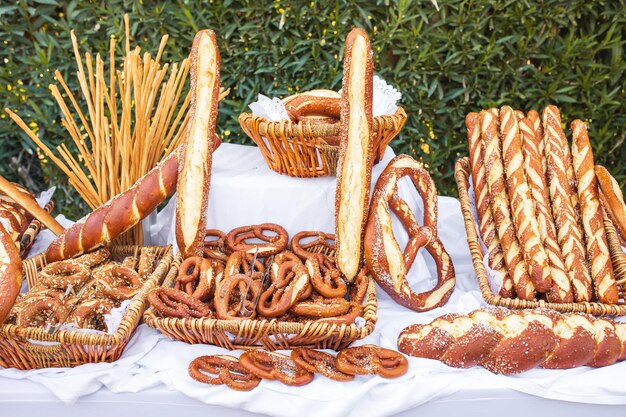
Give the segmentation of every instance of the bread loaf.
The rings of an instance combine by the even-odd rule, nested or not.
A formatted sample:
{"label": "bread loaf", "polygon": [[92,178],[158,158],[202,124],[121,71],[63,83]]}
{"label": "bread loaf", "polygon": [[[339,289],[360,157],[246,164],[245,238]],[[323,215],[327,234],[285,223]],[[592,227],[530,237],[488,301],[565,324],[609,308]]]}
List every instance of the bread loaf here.
{"label": "bread loaf", "polygon": [[0,222],[0,324],[2,324],[9,314],[21,289],[23,277],[23,271],[22,264],[17,247]]}

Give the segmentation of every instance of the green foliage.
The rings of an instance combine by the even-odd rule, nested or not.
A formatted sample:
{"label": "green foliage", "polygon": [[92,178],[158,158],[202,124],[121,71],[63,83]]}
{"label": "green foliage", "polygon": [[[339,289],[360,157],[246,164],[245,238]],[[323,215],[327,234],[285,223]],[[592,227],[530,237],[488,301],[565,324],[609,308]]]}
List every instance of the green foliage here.
{"label": "green foliage", "polygon": [[[68,137],[59,124],[59,111],[47,88],[55,69],[59,69],[77,92],[69,31],[75,29],[83,50],[106,53],[110,36],[123,36],[123,13],[130,13],[133,42],[154,53],[163,34],[170,34],[165,58],[178,61],[187,55],[196,30],[208,27],[217,31],[222,61],[222,83],[233,90],[219,109],[218,131],[228,142],[251,143],[238,126],[237,117],[259,93],[282,96],[314,88],[341,88],[343,40],[352,26],[364,27],[370,35],[375,55],[375,71],[404,93],[402,102],[409,117],[406,127],[393,144],[394,150],[414,155],[427,163],[442,194],[456,194],[453,173],[455,159],[467,153],[464,126],[465,113],[506,103],[520,109],[540,109],[550,102],[559,106],[567,123],[578,117],[590,123],[590,132],[597,162],[607,165],[623,186],[626,182],[626,151],[625,140],[626,108],[624,46],[626,31],[625,0],[521,0],[337,1],[214,1],[93,1],[20,0],[0,7],[0,25],[3,29],[0,56],[0,105],[10,107],[38,127],[40,136],[49,144],[57,144]],[[50,163],[39,163],[31,143],[5,115],[0,121],[0,172],[37,189],[67,182]],[[68,187],[65,212],[75,217],[86,209]]]}

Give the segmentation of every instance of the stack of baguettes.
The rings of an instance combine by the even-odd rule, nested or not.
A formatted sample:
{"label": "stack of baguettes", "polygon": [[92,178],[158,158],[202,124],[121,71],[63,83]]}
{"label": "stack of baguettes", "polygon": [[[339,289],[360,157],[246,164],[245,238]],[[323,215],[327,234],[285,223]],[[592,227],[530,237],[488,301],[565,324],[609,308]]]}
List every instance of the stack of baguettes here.
{"label": "stack of baguettes", "polygon": [[571,124],[572,140],[571,149],[561,125],[560,113],[557,107],[550,105],[545,108],[541,117],[535,109],[525,113],[507,106],[468,114],[466,120],[473,187],[480,235],[488,251],[489,267],[502,275],[502,282],[499,292],[500,297],[533,300],[544,297],[550,302],[561,303],[596,301],[609,304],[618,304],[619,295],[604,227],[604,211],[613,221],[621,240],[626,237],[626,207],[618,184],[603,167],[595,166],[586,126],[581,120],[574,120]]}

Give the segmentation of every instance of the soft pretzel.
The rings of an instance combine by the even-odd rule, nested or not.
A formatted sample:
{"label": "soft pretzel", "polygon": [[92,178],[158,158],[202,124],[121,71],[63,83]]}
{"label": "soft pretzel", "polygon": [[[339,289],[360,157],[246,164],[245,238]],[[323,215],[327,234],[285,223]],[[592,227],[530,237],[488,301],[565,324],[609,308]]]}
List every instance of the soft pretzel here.
{"label": "soft pretzel", "polygon": [[212,140],[215,130],[220,83],[220,57],[214,32],[210,30],[202,30],[195,35],[191,51],[190,78],[191,101],[189,110],[190,118],[185,140],[186,148],[183,152],[177,186],[176,235],[177,245],[184,258],[191,256],[202,256],[206,227],[206,213],[208,204],[212,159]]}
{"label": "soft pretzel", "polygon": [[214,355],[210,356],[199,356],[190,363],[188,371],[190,376],[197,381],[208,384],[219,385],[225,384],[232,389],[240,391],[250,391],[259,385],[261,379],[244,368],[239,362],[237,358],[229,355]]}
{"label": "soft pretzel", "polygon": [[17,248],[2,224],[0,224],[0,324],[2,324],[11,310],[21,289],[23,274],[22,262]]}
{"label": "soft pretzel", "polygon": [[39,283],[44,286],[49,288],[64,289],[71,285],[75,287],[85,284],[91,276],[89,268],[75,260],[67,260],[50,263],[46,265],[40,272],[39,277]]}
{"label": "soft pretzel", "polygon": [[512,278],[515,291],[518,298],[525,300],[533,300],[535,296],[535,288],[528,274],[527,267],[522,254],[522,250],[517,238],[509,203],[509,198],[506,192],[505,174],[502,157],[500,140],[498,135],[499,127],[499,112],[496,108],[480,111],[481,135],[485,159],[485,165],[490,201],[495,223],[503,250],[508,271]]}
{"label": "soft pretzel", "polygon": [[109,330],[106,325],[105,315],[110,313],[111,310],[115,305],[113,301],[105,298],[96,298],[84,300],[77,305],[67,318],[67,322],[74,323],[77,327],[107,331]]}
{"label": "soft pretzel", "polygon": [[354,379],[354,375],[347,374],[342,372],[337,368],[335,358],[333,355],[322,351],[304,348],[297,348],[291,351],[291,359],[299,366],[311,372],[321,374],[331,379],[338,381],[350,381]]}
{"label": "soft pretzel", "polygon": [[250,372],[260,378],[272,380],[277,380],[287,385],[294,386],[300,386],[308,384],[313,380],[314,374],[306,369],[300,367],[289,357],[276,352],[258,351],[247,351],[242,354],[239,359],[239,363]]}
{"label": "soft pretzel", "polygon": [[304,294],[309,284],[309,277],[304,266],[299,262],[288,261],[281,264],[279,274],[281,277],[287,275],[281,270],[290,269],[295,273],[293,278],[288,280],[278,279],[270,285],[267,289],[262,291],[257,308],[259,314],[266,317],[279,317],[286,313],[295,303],[304,298]]}
{"label": "soft pretzel", "polygon": [[[286,248],[289,240],[289,236],[286,230],[282,226],[271,223],[265,223],[263,224],[246,226],[242,226],[231,230],[226,237],[226,244],[231,251],[243,251],[249,254],[257,253],[259,257],[264,257],[279,253]],[[248,239],[254,240],[251,242],[247,242]]]}
{"label": "soft pretzel", "polygon": [[371,178],[371,169],[373,162],[372,120],[373,72],[372,53],[367,35],[362,29],[353,29],[347,37],[345,46],[340,129],[340,145],[337,172],[337,184],[335,201],[336,253],[337,266],[349,282],[353,281],[359,270],[362,258],[363,244],[363,232],[367,220]]}
{"label": "soft pretzel", "polygon": [[512,298],[514,294],[513,283],[512,279],[508,272],[505,262],[501,244],[497,233],[491,208],[489,192],[484,165],[484,157],[483,146],[480,135],[480,126],[479,115],[476,113],[469,113],[465,119],[468,140],[472,177],[475,199],[475,205],[478,216],[479,229],[481,237],[487,249],[489,266],[494,270],[500,273],[502,277],[502,284],[497,294],[505,298]]}
{"label": "soft pretzel", "polygon": [[[321,249],[333,254],[336,252],[335,235],[318,231],[302,231],[293,236],[291,243],[291,248],[294,253],[304,261],[314,258],[318,260],[320,268],[323,272],[329,269],[336,269],[336,265],[334,257],[322,253]],[[315,238],[307,242],[302,241],[310,238]]]}
{"label": "soft pretzel", "polygon": [[152,247],[143,247],[141,250],[138,262],[137,271],[142,281],[144,281],[149,278],[154,270],[154,264],[157,258],[156,253],[156,248]]}
{"label": "soft pretzel", "polygon": [[604,210],[611,219],[617,231],[623,245],[626,246],[626,206],[622,192],[617,182],[605,167],[597,165],[595,168],[597,179],[601,189],[601,198]]}
{"label": "soft pretzel", "polygon": [[217,275],[220,272],[217,266],[220,263],[215,263],[207,259],[199,257],[190,257],[183,261],[180,267],[179,272],[174,284],[174,288],[178,289],[199,300],[205,302],[209,300],[213,294],[216,283]]}
{"label": "soft pretzel", "polygon": [[344,297],[347,291],[347,286],[338,269],[329,269],[323,274],[320,269],[320,265],[317,259],[314,258],[306,260],[305,265],[312,285],[315,290],[323,296],[329,298]]}
{"label": "soft pretzel", "polygon": [[261,290],[261,284],[259,280],[244,274],[237,273],[226,277],[216,286],[214,304],[217,317],[224,320],[238,320],[251,319],[257,316],[254,307],[255,300],[259,298],[259,294]]}
{"label": "soft pretzel", "polygon": [[[451,259],[437,235],[437,197],[435,185],[427,172],[422,165],[407,155],[399,155],[390,162],[378,179],[373,195],[370,214],[365,233],[365,258],[368,268],[379,285],[399,304],[416,311],[426,311],[444,304],[452,293],[455,285],[454,269]],[[437,266],[438,281],[432,290],[417,294],[412,291],[405,278],[421,246],[425,248],[433,258]],[[408,205],[396,195],[397,181],[405,176],[409,177],[420,195],[424,203],[424,219],[423,226],[419,226]],[[399,246],[392,232],[391,210],[400,219],[409,235],[409,241],[403,252]]]}
{"label": "soft pretzel", "polygon": [[539,145],[543,142],[531,120],[525,117],[519,123],[520,135],[522,139],[522,147],[524,158],[524,167],[534,205],[540,236],[548,256],[550,272],[552,279],[552,287],[547,294],[547,299],[552,302],[573,302],[573,295],[569,279],[560,248],[557,241],[556,229],[550,207],[550,201],[545,173],[542,164],[543,157]]}
{"label": "soft pretzel", "polygon": [[336,358],[336,365],[338,370],[349,375],[364,375],[375,374],[385,378],[396,378],[405,374],[408,369],[408,361],[401,353],[388,349],[372,345],[362,345],[364,346],[350,347],[339,352]]}
{"label": "soft pretzel", "polygon": [[227,257],[226,238],[226,234],[220,230],[214,229],[207,229],[205,232],[204,248],[203,257],[213,259],[219,260],[226,261]]}
{"label": "soft pretzel", "polygon": [[321,90],[313,90],[289,97],[284,100],[285,108],[292,122],[308,121],[312,123],[329,123],[338,122],[340,118],[341,104],[341,94],[331,90],[319,89]]}
{"label": "soft pretzel", "polygon": [[182,291],[171,288],[159,287],[152,290],[148,295],[148,300],[151,306],[158,312],[166,317],[189,318],[199,318],[212,316],[212,310],[205,304]]}
{"label": "soft pretzel", "polygon": [[67,314],[67,309],[61,298],[53,297],[49,297],[47,298],[39,298],[25,305],[17,314],[16,325],[20,327],[41,327],[47,324],[60,324]]}
{"label": "soft pretzel", "polygon": [[96,285],[99,291],[106,296],[114,300],[121,301],[129,299],[133,297],[138,292],[142,285],[141,280],[137,272],[129,268],[114,264],[109,264],[93,273],[96,280]]}
{"label": "soft pretzel", "polygon": [[557,239],[568,271],[576,302],[590,301],[593,295],[592,280],[587,265],[585,248],[583,242],[583,233],[578,221],[579,215],[576,208],[578,204],[571,156],[566,138],[561,128],[561,120],[559,110],[554,106],[550,105],[545,108],[543,114],[545,150],[547,161],[547,175],[552,212],[557,230]]}
{"label": "soft pretzel", "polygon": [[587,365],[595,367],[606,366],[626,357],[626,324],[576,313],[560,314],[550,310],[533,310],[513,311],[502,308],[487,308],[474,311],[466,315],[449,315],[440,317],[428,324],[417,324],[409,326],[400,333],[397,346],[401,352],[413,356],[440,360],[453,367],[469,367],[478,364],[495,373],[510,374],[523,372],[538,366],[553,369],[564,369]]}

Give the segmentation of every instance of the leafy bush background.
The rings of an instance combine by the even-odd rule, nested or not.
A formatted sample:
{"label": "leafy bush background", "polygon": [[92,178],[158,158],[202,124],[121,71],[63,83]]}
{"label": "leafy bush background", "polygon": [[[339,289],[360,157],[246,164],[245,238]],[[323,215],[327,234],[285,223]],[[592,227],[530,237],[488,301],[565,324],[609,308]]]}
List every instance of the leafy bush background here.
{"label": "leafy bush background", "polygon": [[[260,92],[278,97],[313,88],[340,88],[343,41],[352,26],[363,26],[371,36],[375,57],[375,71],[404,93],[402,102],[410,119],[393,146],[396,151],[410,153],[427,163],[442,194],[455,195],[453,169],[456,158],[467,153],[463,119],[467,112],[504,104],[524,109],[541,108],[550,102],[560,106],[566,122],[578,117],[590,122],[590,132],[597,162],[607,165],[623,186],[626,182],[626,150],[625,141],[626,109],[624,46],[626,31],[625,1],[574,0],[570,1],[493,0],[407,1],[220,1],[90,1],[20,0],[0,5],[0,105],[10,107],[39,129],[39,133],[49,144],[59,144],[67,136],[59,124],[59,112],[47,89],[57,68],[71,81],[75,68],[68,31],[75,29],[83,50],[107,52],[110,35],[123,36],[123,13],[130,13],[133,42],[154,53],[163,34],[170,34],[165,59],[180,60],[187,55],[195,31],[208,27],[217,31],[222,61],[222,82],[233,90],[219,110],[218,129],[228,142],[252,143],[241,131],[236,118]],[[0,173],[36,189],[66,183],[64,176],[49,163],[40,163],[29,140],[4,114],[0,120]],[[68,215],[76,218],[87,209],[67,185],[62,185],[66,200],[61,209]]]}

